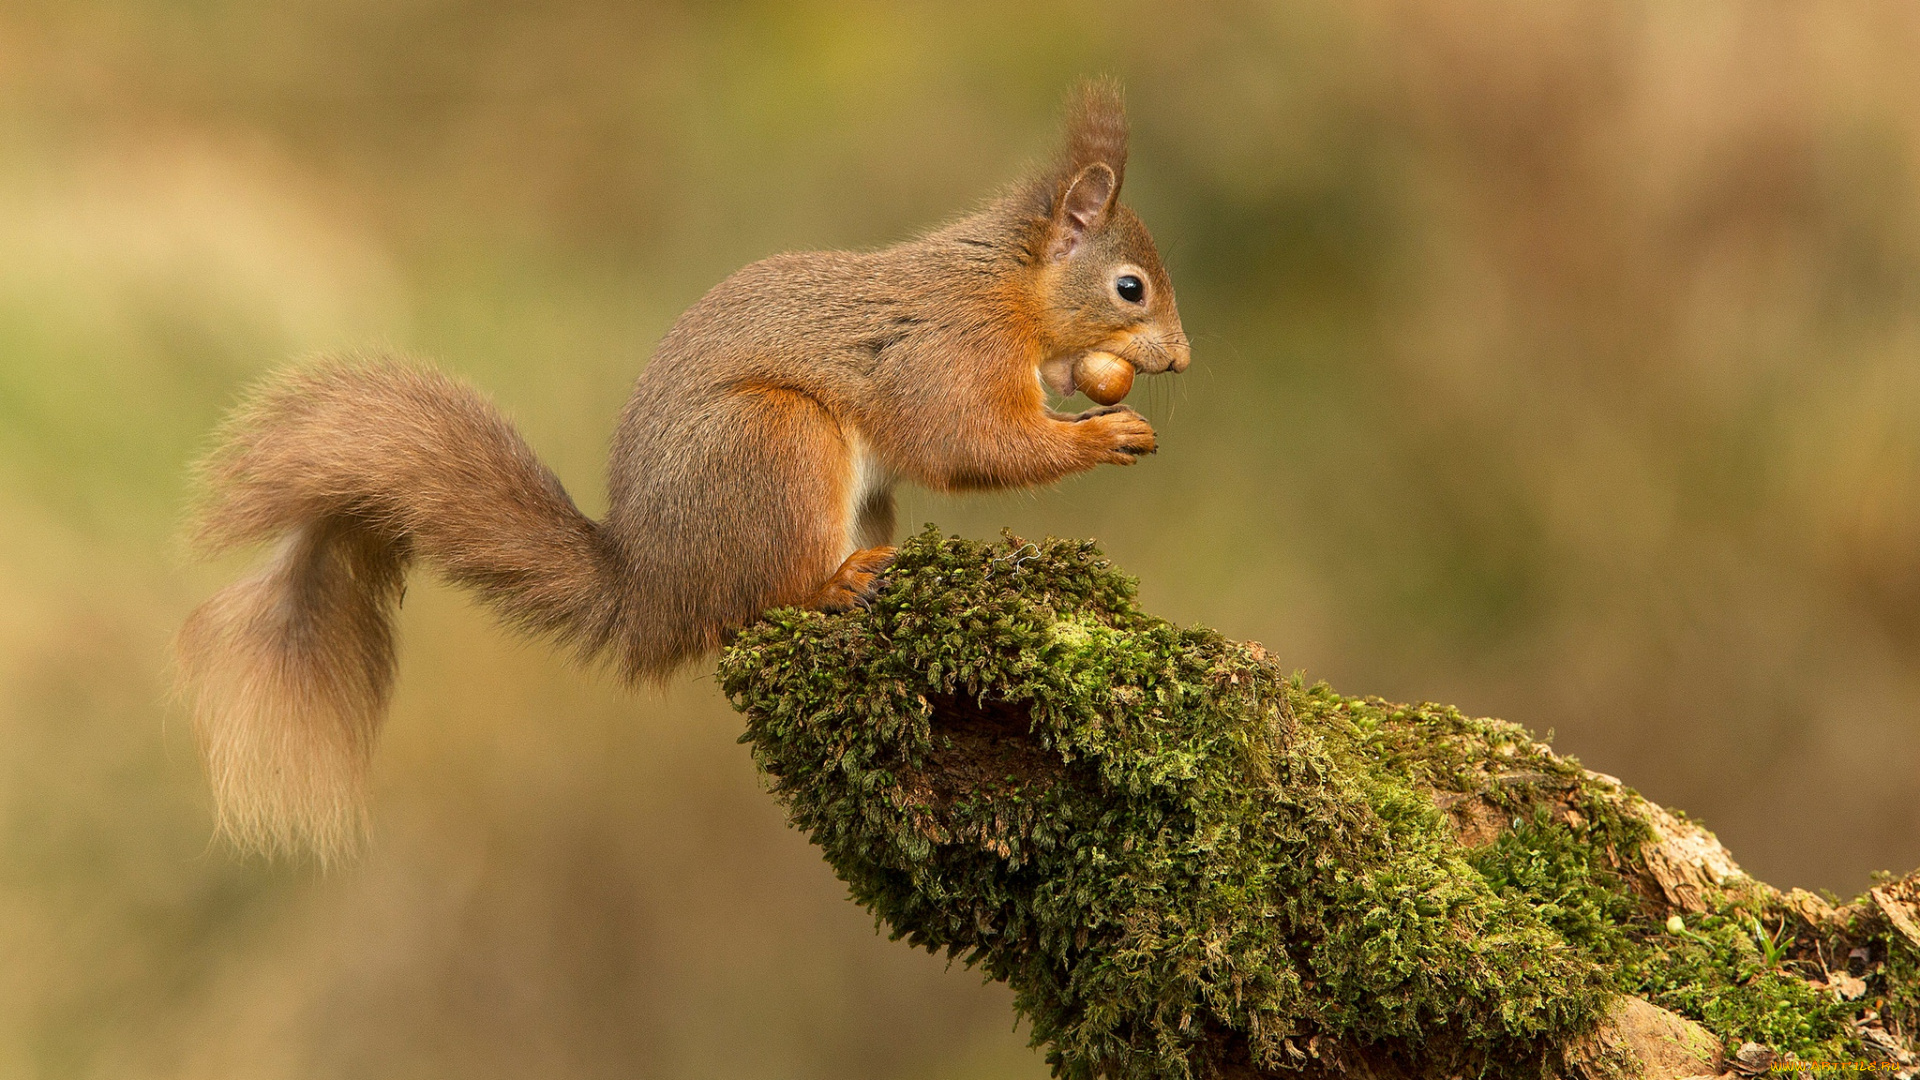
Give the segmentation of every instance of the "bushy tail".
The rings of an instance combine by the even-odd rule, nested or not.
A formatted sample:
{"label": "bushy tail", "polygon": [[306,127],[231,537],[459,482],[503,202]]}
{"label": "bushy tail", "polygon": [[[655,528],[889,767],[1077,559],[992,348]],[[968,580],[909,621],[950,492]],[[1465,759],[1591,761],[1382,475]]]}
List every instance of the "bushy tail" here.
{"label": "bushy tail", "polygon": [[351,849],[364,829],[366,769],[393,685],[394,652],[391,618],[415,557],[456,584],[470,586],[514,623],[595,655],[610,642],[618,622],[617,554],[506,420],[475,391],[430,369],[399,361],[354,359],[319,363],[265,384],[228,421],[221,446],[202,466],[207,491],[192,534],[195,547],[209,556],[245,543],[278,540],[279,546],[262,571],[221,591],[192,614],[175,641],[179,674],[207,760],[221,828],[243,847],[271,851],[313,850],[324,859]]}

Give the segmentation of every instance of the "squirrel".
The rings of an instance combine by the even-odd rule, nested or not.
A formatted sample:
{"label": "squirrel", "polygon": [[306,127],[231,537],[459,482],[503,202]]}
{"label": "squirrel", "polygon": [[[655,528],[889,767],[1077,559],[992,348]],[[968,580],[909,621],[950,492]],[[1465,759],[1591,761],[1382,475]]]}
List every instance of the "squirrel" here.
{"label": "squirrel", "polygon": [[366,776],[395,675],[394,615],[413,561],[474,592],[516,628],[554,640],[588,661],[609,661],[629,682],[658,681],[777,606],[843,610],[869,596],[893,552],[894,485],[906,480],[943,493],[1045,484],[1104,463],[1126,465],[1157,448],[1153,428],[1123,404],[1068,414],[1049,409],[1047,393],[1072,394],[1075,359],[1105,351],[1144,373],[1185,370],[1191,358],[1167,275],[1143,223],[1119,201],[1129,133],[1117,84],[1085,83],[1070,96],[1059,158],[974,212],[917,238],[873,252],[785,253],[748,266],[718,284],[675,322],[637,378],[611,444],[607,517],[589,520],[505,418],[473,389],[433,369],[398,357],[353,355],[311,362],[256,389],[228,420],[200,472],[203,489],[190,542],[209,557],[243,544],[278,541],[264,567],[198,606],[175,639],[177,670],[207,760],[220,828],[243,849],[316,853],[323,861],[351,850],[364,832]]}

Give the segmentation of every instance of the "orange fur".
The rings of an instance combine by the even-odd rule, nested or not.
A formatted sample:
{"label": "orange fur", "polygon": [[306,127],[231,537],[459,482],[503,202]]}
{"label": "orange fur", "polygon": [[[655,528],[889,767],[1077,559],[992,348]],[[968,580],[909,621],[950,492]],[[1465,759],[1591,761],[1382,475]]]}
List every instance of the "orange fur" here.
{"label": "orange fur", "polygon": [[[392,614],[415,561],[475,593],[514,625],[616,666],[630,680],[662,678],[776,605],[842,608],[869,596],[891,555],[892,484],[904,478],[941,491],[1038,485],[1103,463],[1128,464],[1157,448],[1151,426],[1124,405],[1069,415],[1048,410],[1040,372],[1097,347],[1113,351],[1142,371],[1183,370],[1188,356],[1170,286],[1145,229],[1117,199],[1125,167],[1126,123],[1115,85],[1092,84],[1071,101],[1062,158],[980,211],[915,240],[876,252],[787,254],[741,269],[679,318],[637,380],[619,424],[609,465],[610,512],[601,523],[586,518],[504,418],[473,390],[428,368],[387,357],[325,359],[267,383],[238,410],[204,469],[207,493],[193,535],[204,552],[277,539],[281,545],[261,572],[220,592],[191,616],[176,641],[181,679],[206,751],[223,830],[245,847],[340,853],[363,827],[365,775],[394,677]],[[1127,303],[1115,291],[1121,273],[1144,280],[1147,298]]]}
{"label": "orange fur", "polygon": [[858,550],[849,555],[833,575],[816,590],[805,605],[812,609],[831,612],[847,610],[870,598],[878,585],[881,574],[894,557],[896,549],[890,545]]}

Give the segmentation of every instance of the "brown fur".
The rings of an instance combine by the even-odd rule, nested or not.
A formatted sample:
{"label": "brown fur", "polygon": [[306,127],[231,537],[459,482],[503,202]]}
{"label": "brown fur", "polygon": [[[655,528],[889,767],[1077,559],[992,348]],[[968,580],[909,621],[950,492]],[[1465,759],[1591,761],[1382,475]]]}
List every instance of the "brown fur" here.
{"label": "brown fur", "polygon": [[[1188,355],[1169,283],[1144,227],[1118,200],[1127,129],[1116,86],[1086,86],[1070,103],[1064,152],[1058,162],[978,212],[920,238],[879,252],[786,254],[749,266],[719,284],[676,322],[639,378],[618,425],[609,468],[611,510],[603,523],[585,518],[504,418],[472,390],[426,367],[384,357],[324,360],[270,382],[238,410],[204,469],[207,493],[194,536],[204,552],[278,538],[282,545],[263,571],[220,592],[192,615],[178,638],[179,666],[208,758],[223,829],[244,846],[338,853],[362,828],[366,769],[394,676],[391,618],[412,560],[475,592],[517,626],[615,664],[628,679],[660,679],[776,605],[842,608],[868,595],[891,553],[893,483],[906,479],[940,491],[1046,484],[1102,463],[1128,464],[1157,446],[1152,428],[1124,405],[1067,415],[1048,410],[1042,382],[1090,348],[1116,352],[1143,371],[1184,370]],[[1121,302],[1112,282],[1126,272],[1150,283],[1145,303]]]}

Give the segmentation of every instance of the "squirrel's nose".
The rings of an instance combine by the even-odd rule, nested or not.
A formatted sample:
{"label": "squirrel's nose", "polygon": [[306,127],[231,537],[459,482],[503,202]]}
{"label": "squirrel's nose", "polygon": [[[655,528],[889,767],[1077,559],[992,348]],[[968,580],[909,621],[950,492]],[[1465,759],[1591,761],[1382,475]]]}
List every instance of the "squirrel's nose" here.
{"label": "squirrel's nose", "polygon": [[1166,347],[1172,358],[1169,369],[1176,374],[1185,371],[1189,366],[1191,361],[1190,350],[1185,342],[1171,343]]}

